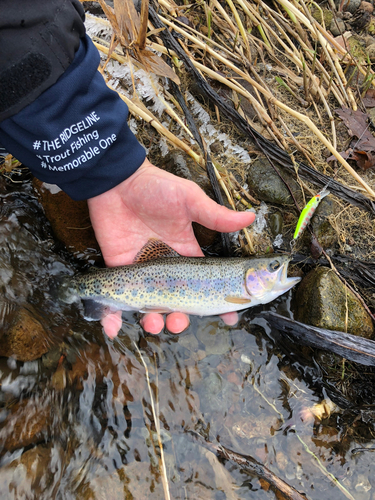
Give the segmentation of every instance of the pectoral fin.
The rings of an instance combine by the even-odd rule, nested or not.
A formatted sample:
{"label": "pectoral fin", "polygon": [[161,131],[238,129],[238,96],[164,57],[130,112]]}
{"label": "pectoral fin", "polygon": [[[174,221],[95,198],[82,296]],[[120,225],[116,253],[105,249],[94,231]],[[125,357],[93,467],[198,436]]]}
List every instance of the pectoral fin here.
{"label": "pectoral fin", "polygon": [[244,304],[251,303],[251,299],[250,298],[246,298],[233,296],[226,296],[225,299],[225,301],[236,304]]}

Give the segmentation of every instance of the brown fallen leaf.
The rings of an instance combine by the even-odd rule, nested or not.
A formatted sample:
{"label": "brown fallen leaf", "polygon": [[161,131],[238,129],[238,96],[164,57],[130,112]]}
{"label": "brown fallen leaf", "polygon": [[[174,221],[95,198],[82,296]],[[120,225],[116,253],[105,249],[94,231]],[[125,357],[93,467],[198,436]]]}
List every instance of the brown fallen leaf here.
{"label": "brown fallen leaf", "polygon": [[[348,108],[335,109],[337,114],[343,121],[347,128],[350,135],[353,139],[348,150],[339,154],[345,159],[352,159],[356,161],[358,166],[364,170],[374,167],[375,163],[375,138],[369,129],[369,115],[359,110],[354,111]],[[336,160],[333,155],[326,160],[329,161]]]}
{"label": "brown fallen leaf", "polygon": [[371,108],[375,107],[375,89],[368,89],[366,93],[362,100],[363,104],[366,108]]}
{"label": "brown fallen leaf", "polygon": [[148,0],[142,1],[141,15],[139,15],[134,5],[133,0],[114,0],[114,9],[106,4],[105,0],[98,0],[101,6],[112,26],[114,33],[111,42],[108,59],[120,41],[123,48],[127,52],[130,59],[135,59],[144,70],[158,75],[167,77],[179,85],[180,81],[177,75],[172,69],[161,57],[150,50],[146,45],[147,36],[148,6]]}

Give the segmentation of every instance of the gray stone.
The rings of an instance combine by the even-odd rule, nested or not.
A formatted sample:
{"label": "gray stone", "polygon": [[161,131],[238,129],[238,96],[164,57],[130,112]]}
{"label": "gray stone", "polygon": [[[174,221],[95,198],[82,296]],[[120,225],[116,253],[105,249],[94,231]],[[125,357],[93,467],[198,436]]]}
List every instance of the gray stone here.
{"label": "gray stone", "polygon": [[350,12],[348,13],[354,14],[359,7],[361,3],[362,0],[345,0],[343,7],[343,11],[346,12]]}
{"label": "gray stone", "polygon": [[275,212],[270,215],[269,220],[269,224],[272,235],[275,237],[280,234],[282,234],[283,226],[283,220],[282,216],[279,212]]}
{"label": "gray stone", "polygon": [[338,238],[337,232],[332,226],[329,221],[328,217],[333,214],[337,213],[338,209],[338,204],[335,199],[331,196],[326,196],[321,202],[317,208],[311,221],[312,229],[317,238],[318,241],[323,248],[328,248],[332,246],[337,242]]}
{"label": "gray stone", "polygon": [[329,29],[333,36],[339,36],[343,34],[346,30],[345,22],[341,19],[336,17],[337,18],[334,17],[331,22]]}
{"label": "gray stone", "polygon": [[[341,281],[331,269],[324,267],[320,267],[311,271],[302,281],[297,290],[295,299],[296,303],[295,319],[301,322],[322,328],[350,333],[359,336],[367,338],[372,338],[373,334],[373,326],[371,318],[357,297],[348,289],[347,290]],[[347,330],[346,327],[346,305],[348,310]]]}
{"label": "gray stone", "polygon": [[[253,189],[256,194],[256,197],[264,201],[284,205],[290,205],[294,203],[291,194],[286,186],[274,169],[270,164],[267,159],[262,158],[255,161],[249,166],[247,180],[249,186]],[[278,169],[283,178],[288,184],[294,195],[299,203],[302,199],[301,190],[298,184],[289,173],[279,167]]]}
{"label": "gray stone", "polygon": [[224,354],[228,352],[231,346],[230,339],[230,335],[227,327],[221,328],[219,324],[222,321],[219,319],[213,319],[210,323],[206,323],[205,325],[198,329],[196,333],[196,337],[204,344],[207,355],[213,354],[214,355],[220,355]]}
{"label": "gray stone", "polygon": [[0,356],[11,357],[21,361],[32,361],[38,359],[50,349],[52,343],[50,334],[46,332],[38,318],[36,313],[30,304],[27,308],[21,308],[15,313],[10,326],[1,336],[0,341]]}

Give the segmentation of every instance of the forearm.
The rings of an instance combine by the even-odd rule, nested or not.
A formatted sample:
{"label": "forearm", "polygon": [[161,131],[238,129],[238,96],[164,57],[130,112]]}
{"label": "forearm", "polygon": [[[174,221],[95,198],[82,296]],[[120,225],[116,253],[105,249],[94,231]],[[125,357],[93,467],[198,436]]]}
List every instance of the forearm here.
{"label": "forearm", "polygon": [[19,160],[31,169],[34,175],[43,181],[58,185],[74,199],[84,199],[91,198],[109,190],[131,176],[144,161],[145,152],[127,126],[128,108],[115,92],[108,89],[101,74],[97,70],[99,63],[99,54],[89,38],[81,38],[81,43],[73,61],[59,79],[36,99],[21,110],[0,123],[0,143]]}
{"label": "forearm", "polygon": [[48,88],[56,82],[72,62],[80,44],[80,40],[85,34],[83,7],[78,0],[1,0],[0,11],[0,122],[5,119],[15,114],[32,102]]}

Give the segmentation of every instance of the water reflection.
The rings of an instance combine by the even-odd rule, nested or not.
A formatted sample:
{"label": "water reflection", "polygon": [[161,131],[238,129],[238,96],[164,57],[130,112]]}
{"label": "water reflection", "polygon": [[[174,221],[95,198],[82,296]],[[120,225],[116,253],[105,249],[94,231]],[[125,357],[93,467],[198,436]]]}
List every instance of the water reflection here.
{"label": "water reflection", "polygon": [[[19,307],[33,307],[28,311],[50,336],[37,360],[23,362],[4,357],[0,358],[0,442],[1,446],[0,487],[1,499],[127,499],[166,498],[168,493],[172,499],[263,499],[276,497],[266,481],[248,473],[233,460],[221,460],[203,445],[203,440],[222,445],[238,453],[252,456],[265,465],[277,476],[311,499],[373,499],[374,469],[371,452],[350,453],[353,448],[374,446],[371,416],[366,424],[354,413],[346,412],[330,400],[318,380],[303,375],[298,362],[284,355],[280,343],[276,346],[266,325],[254,319],[254,311],[244,314],[236,327],[228,327],[216,318],[194,318],[188,331],[177,337],[164,333],[157,337],[144,335],[136,315],[127,313],[120,336],[113,341],[106,338],[98,324],[84,321],[79,310],[55,303],[50,284],[58,274],[73,272],[74,265],[55,253],[53,242],[40,213],[30,213],[37,205],[31,194],[20,198],[11,194],[3,196],[0,229],[2,260],[0,275],[3,292],[3,341]],[[290,297],[282,297],[272,307],[288,311]],[[363,442],[352,431],[357,424],[364,427]]]}

